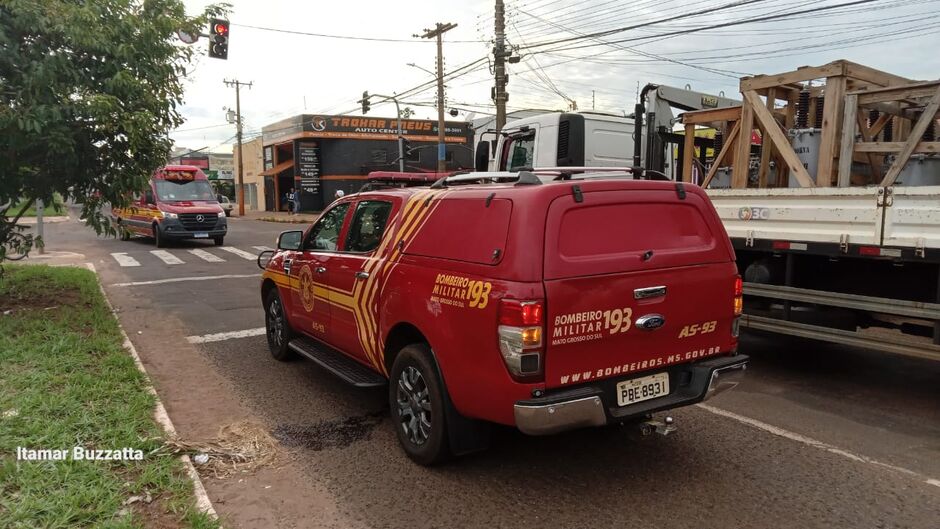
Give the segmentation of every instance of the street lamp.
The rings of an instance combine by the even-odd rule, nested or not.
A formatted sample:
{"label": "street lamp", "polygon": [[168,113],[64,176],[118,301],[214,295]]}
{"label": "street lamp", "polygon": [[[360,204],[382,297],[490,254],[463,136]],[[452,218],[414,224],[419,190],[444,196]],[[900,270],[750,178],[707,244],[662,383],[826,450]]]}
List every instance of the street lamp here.
{"label": "street lamp", "polygon": [[[372,97],[384,98],[386,100],[391,100],[395,103],[397,120],[398,143],[399,157],[399,171],[404,173],[404,152],[402,131],[401,122],[401,113],[398,98],[394,95],[389,96],[378,94],[373,94]],[[363,92],[363,101],[368,101],[369,96],[367,92]],[[366,103],[363,103],[363,107],[366,108]]]}
{"label": "street lamp", "polygon": [[407,66],[410,66],[421,70],[435,77],[438,75],[429,70],[414,63],[406,63]]}

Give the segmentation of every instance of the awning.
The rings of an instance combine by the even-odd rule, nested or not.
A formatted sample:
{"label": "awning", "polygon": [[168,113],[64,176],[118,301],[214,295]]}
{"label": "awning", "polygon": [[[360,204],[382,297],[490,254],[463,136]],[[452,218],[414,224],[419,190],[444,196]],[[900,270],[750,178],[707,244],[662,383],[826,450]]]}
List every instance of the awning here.
{"label": "awning", "polygon": [[294,162],[293,160],[289,160],[281,163],[270,169],[265,170],[258,174],[262,176],[276,175],[285,170],[293,166]]}

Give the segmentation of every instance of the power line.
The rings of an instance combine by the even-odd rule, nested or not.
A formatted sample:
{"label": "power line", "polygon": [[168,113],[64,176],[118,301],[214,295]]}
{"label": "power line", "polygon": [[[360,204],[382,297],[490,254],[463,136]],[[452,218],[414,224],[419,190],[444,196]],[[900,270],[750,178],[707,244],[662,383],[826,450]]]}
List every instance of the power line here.
{"label": "power line", "polygon": [[[665,57],[629,47],[607,42],[598,38],[592,38],[598,42],[607,45],[639,55],[657,59],[661,61],[668,62],[728,77],[735,78],[740,76],[743,72],[736,72],[725,70],[704,67],[670,58]],[[564,30],[579,36],[583,34],[546,20],[550,24]],[[520,10],[520,12],[534,18],[543,19]]]}
{"label": "power line", "polygon": [[[534,48],[575,41],[598,37],[602,37],[635,29],[648,26],[716,12],[732,8],[755,3],[765,2],[769,0],[740,0],[707,9],[689,12],[669,17],[604,31],[600,31],[580,36],[550,41],[540,42],[528,46],[525,48]],[[868,2],[877,0],[857,0],[860,2]]]}
{"label": "power line", "polygon": [[177,129],[170,132],[177,133],[188,132],[208,129],[221,127],[230,125],[230,123],[225,123],[221,124],[214,125],[201,127],[185,129]]}
{"label": "power line", "polygon": [[[233,23],[230,25],[241,27],[264,31],[283,33],[324,38],[364,41],[406,43],[420,43],[424,41],[416,39],[400,39],[356,36],[346,35],[326,34],[284,29],[258,26],[246,24],[239,24]],[[447,43],[471,43],[478,44],[487,42],[482,40],[454,40]]]}
{"label": "power line", "polygon": [[[798,15],[814,13],[836,9],[843,7],[872,3],[880,0],[856,0],[851,2],[802,10],[742,19],[709,25],[657,34],[603,42],[607,45],[641,40],[658,39],[662,37],[666,37],[689,34],[708,30],[758,22],[788,18]],[[588,44],[584,45],[554,48],[546,51],[564,51],[598,46],[602,44]],[[591,37],[590,36],[573,38],[555,42],[567,42]],[[532,46],[546,45],[549,43],[540,43]],[[618,33],[622,30],[612,30]]]}

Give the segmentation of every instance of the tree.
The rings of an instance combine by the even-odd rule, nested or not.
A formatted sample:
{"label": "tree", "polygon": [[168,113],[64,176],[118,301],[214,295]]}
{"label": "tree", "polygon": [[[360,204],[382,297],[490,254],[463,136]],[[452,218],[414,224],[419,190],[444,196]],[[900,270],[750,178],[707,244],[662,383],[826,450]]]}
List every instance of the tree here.
{"label": "tree", "polygon": [[183,101],[183,83],[196,48],[183,45],[176,36],[177,30],[193,34],[203,33],[210,17],[225,15],[228,4],[210,5],[201,16],[187,17],[182,0],[96,0],[88,3],[65,0],[0,0],[0,262],[3,258],[11,221],[15,222],[19,213],[3,207],[25,198],[27,207],[39,198],[49,203],[56,192],[82,203],[82,219],[99,233],[115,234],[114,228],[101,212],[102,204],[126,205],[130,196],[144,188],[153,170],[166,163],[171,144],[168,133],[184,121],[178,110]]}

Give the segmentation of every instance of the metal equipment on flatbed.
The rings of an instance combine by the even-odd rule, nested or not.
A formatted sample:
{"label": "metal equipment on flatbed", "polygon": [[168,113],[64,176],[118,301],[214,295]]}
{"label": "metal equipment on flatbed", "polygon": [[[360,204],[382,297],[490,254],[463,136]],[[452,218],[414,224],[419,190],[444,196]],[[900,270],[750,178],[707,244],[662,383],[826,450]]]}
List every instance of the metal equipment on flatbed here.
{"label": "metal equipment on flatbed", "polygon": [[[750,328],[852,345],[940,361],[940,143],[936,139],[940,81],[915,81],[844,60],[817,67],[805,67],[779,74],[742,78],[740,85],[743,103],[739,106],[683,113],[685,130],[681,180],[701,183],[713,202],[736,249],[738,265],[745,278],[746,316],[741,323]],[[714,159],[699,167],[695,159],[695,126],[711,126],[719,132]],[[752,154],[752,128],[761,130],[760,154]]]}

